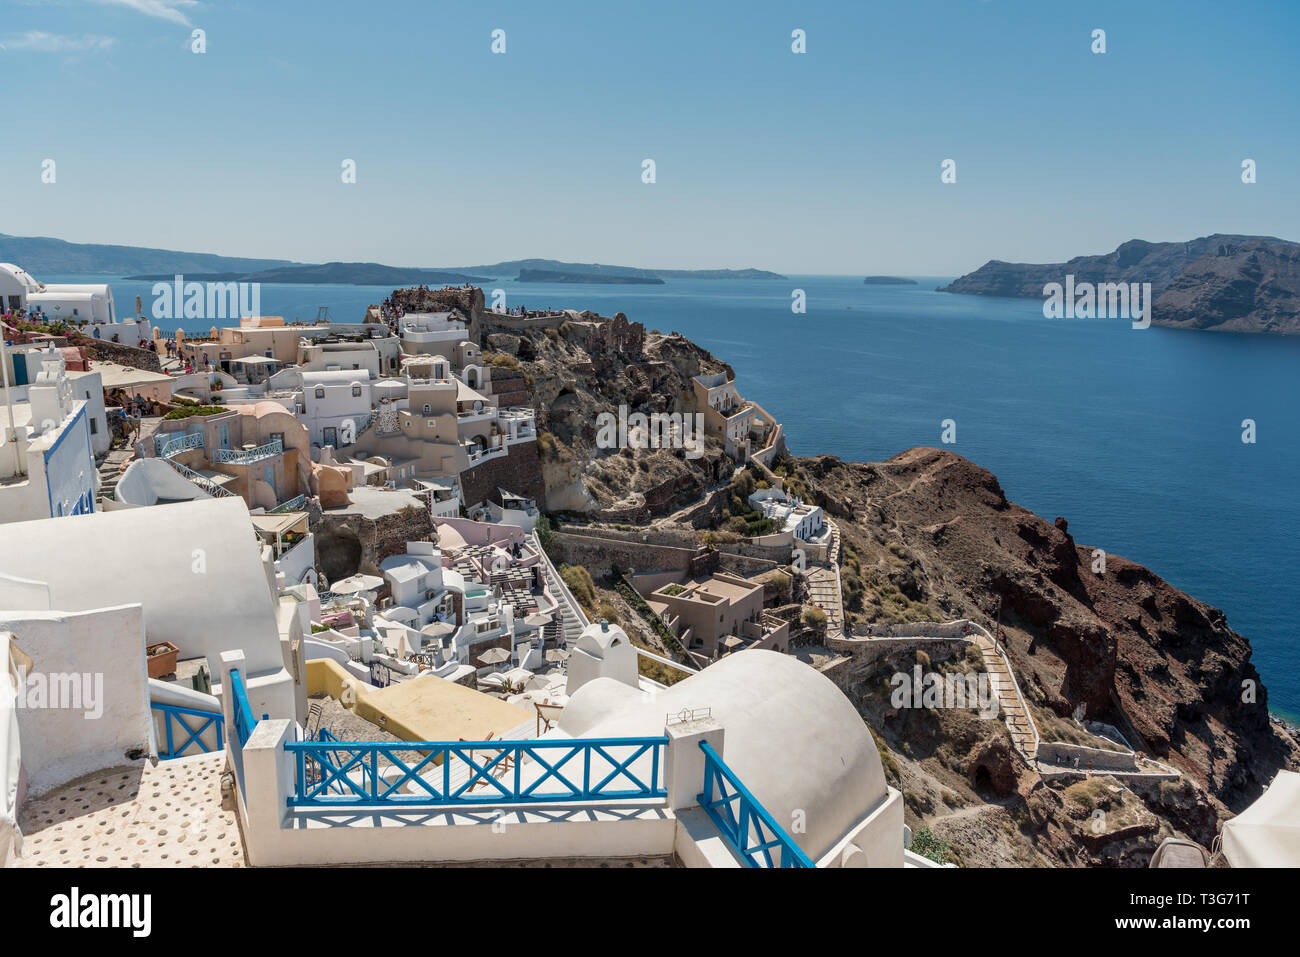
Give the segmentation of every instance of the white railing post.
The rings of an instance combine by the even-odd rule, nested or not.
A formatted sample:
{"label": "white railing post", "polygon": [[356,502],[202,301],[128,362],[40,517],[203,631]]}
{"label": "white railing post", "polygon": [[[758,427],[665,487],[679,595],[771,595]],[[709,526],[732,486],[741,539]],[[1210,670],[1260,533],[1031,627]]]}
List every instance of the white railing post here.
{"label": "white railing post", "polygon": [[699,744],[705,740],[719,755],[723,755],[724,727],[709,714],[695,716],[692,712],[681,715],[670,715],[665,728],[668,743],[665,749],[663,769],[668,807],[674,811],[700,805],[698,797],[704,787],[706,757]]}

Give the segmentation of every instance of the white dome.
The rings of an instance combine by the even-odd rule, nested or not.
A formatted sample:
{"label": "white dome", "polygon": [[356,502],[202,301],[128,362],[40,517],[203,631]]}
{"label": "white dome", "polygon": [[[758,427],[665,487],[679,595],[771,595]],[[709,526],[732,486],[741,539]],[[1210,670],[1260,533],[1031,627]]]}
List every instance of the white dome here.
{"label": "white dome", "polygon": [[[613,737],[663,734],[667,716],[686,710],[707,708],[724,729],[722,759],[808,855],[816,861],[889,797],[879,753],[861,716],[837,687],[817,670],[783,653],[752,649],[732,654],[657,694],[648,695],[611,679],[593,679],[573,693],[559,721],[559,729],[572,737]],[[791,826],[798,811],[807,831],[795,834]]]}

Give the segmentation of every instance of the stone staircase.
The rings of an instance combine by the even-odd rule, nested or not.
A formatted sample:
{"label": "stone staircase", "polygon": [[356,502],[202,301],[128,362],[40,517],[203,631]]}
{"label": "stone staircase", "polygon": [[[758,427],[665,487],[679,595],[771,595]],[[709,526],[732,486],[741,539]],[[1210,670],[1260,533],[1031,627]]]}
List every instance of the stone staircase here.
{"label": "stone staircase", "polygon": [[822,565],[809,566],[805,579],[809,592],[808,603],[819,606],[827,615],[826,633],[828,637],[841,637],[844,633],[844,622],[839,583],[835,568]]}
{"label": "stone staircase", "polygon": [[1015,745],[1033,767],[1037,759],[1038,735],[1027,708],[1007,665],[1006,659],[999,653],[993,640],[981,627],[972,631],[973,640],[982,653],[984,667],[989,677],[991,686],[998,697],[1000,710]]}
{"label": "stone staircase", "polygon": [[559,620],[547,626],[545,637],[558,643],[558,639],[561,633],[567,645],[575,643],[588,623],[580,608],[542,547],[535,531],[531,537],[531,543],[540,555],[543,574],[549,591],[557,598]]}
{"label": "stone staircase", "polygon": [[127,464],[131,461],[131,452],[124,450],[111,450],[97,468],[100,480],[100,497],[102,501],[111,501],[115,499],[115,489]]}

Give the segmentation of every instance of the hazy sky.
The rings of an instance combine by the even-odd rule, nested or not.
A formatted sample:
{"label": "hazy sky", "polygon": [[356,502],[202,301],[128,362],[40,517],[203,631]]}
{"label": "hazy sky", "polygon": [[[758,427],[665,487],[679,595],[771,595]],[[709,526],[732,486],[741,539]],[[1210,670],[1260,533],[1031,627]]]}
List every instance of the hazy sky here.
{"label": "hazy sky", "polygon": [[[0,66],[7,116],[0,160],[0,232],[305,261],[370,260],[409,266],[461,266],[531,256],[655,267],[762,267],[786,273],[958,275],[991,258],[1042,262],[1107,251],[1126,239],[1180,240],[1215,232],[1263,233],[1300,240],[1300,2],[1274,2],[938,2],[746,3],[604,2],[497,3],[125,0],[0,0]],[[191,53],[191,29],[206,30],[206,53]],[[957,183],[939,182],[944,159],[957,161]],[[1244,158],[1257,161],[1257,183],[1240,182]],[[1095,28],[1105,29],[1107,53],[1090,52]],[[794,29],[806,30],[806,54],[791,53]],[[56,160],[56,183],[40,182],[44,159]],[[642,183],[642,160],[655,160],[657,183]],[[357,183],[341,182],[343,160],[356,161]],[[490,50],[495,29],[505,30],[506,53]]]}

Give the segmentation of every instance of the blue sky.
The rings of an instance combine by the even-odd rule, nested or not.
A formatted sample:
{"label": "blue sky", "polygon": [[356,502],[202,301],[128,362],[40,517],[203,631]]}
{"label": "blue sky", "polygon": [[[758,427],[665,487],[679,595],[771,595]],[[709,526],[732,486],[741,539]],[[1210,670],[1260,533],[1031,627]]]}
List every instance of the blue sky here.
{"label": "blue sky", "polygon": [[[398,265],[457,266],[532,256],[668,268],[757,267],[792,273],[956,275],[992,259],[1043,262],[1110,250],[1126,239],[1180,240],[1215,232],[1263,233],[1300,240],[1300,3],[1125,2],[689,3],[492,3],[121,0],[0,0],[0,68],[10,124],[0,156],[0,232],[307,261],[372,260]],[[207,53],[190,53],[191,28],[206,30]],[[1241,183],[1242,159],[1258,162],[1258,183]],[[1106,30],[1107,53],[1090,53],[1092,29]],[[791,53],[791,30],[806,30],[807,54]],[[957,183],[940,183],[940,163],[956,160]],[[41,162],[57,162],[57,183],[41,184]],[[640,182],[644,158],[656,160],[657,183]],[[506,54],[491,53],[492,30],[506,30]],[[356,184],[339,179],[345,158],[357,163]]]}

